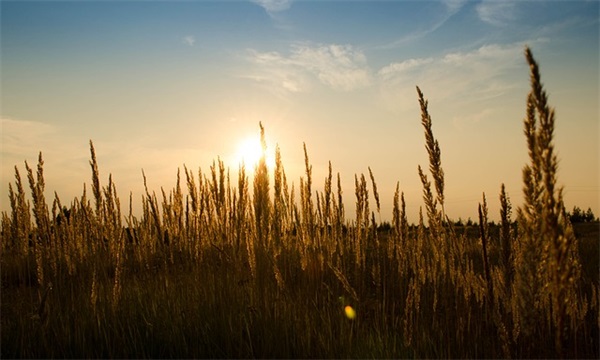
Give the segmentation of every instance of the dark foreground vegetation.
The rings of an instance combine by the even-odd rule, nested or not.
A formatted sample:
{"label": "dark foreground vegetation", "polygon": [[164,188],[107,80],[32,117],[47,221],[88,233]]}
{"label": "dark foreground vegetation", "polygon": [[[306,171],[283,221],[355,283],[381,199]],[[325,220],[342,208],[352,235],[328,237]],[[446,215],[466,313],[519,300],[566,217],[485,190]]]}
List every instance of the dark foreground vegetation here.
{"label": "dark foreground vegetation", "polygon": [[[12,211],[1,215],[1,358],[75,357],[80,358],[415,358],[599,358],[598,222],[571,225],[556,178],[557,161],[553,148],[554,115],[541,84],[537,64],[526,48],[532,76],[524,123],[530,161],[523,169],[524,204],[514,212],[503,185],[498,200],[501,205],[500,223],[490,227],[485,194],[479,207],[479,221],[473,226],[458,225],[444,213],[444,175],[439,144],[434,137],[426,99],[417,87],[429,160],[429,175],[419,166],[425,206],[415,227],[408,224],[402,191],[395,190],[392,223],[383,230],[379,223],[379,197],[374,174],[355,176],[355,219],[346,219],[339,174],[334,178],[331,167],[322,191],[314,191],[308,155],[305,148],[306,172],[298,187],[289,187],[278,151],[273,174],[268,173],[264,158],[256,168],[251,182],[243,167],[233,181],[221,160],[212,164],[208,172],[184,170],[172,190],[157,195],[146,190],[141,218],[133,216],[131,195],[124,205],[111,178],[102,186],[93,146],[91,150],[92,183],[78,199],[64,205],[57,194],[50,203],[45,199],[42,155],[35,171],[26,164],[26,181],[17,168],[9,196]],[[32,202],[26,200],[25,181],[29,183]]]}

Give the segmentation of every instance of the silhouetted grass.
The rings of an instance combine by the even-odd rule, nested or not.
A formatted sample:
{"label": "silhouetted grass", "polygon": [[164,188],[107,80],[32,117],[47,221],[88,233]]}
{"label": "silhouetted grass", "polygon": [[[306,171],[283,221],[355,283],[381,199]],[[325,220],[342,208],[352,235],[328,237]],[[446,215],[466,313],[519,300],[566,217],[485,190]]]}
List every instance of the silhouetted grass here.
{"label": "silhouetted grass", "polygon": [[[565,213],[560,190],[556,186],[556,161],[552,149],[553,114],[541,85],[536,63],[527,48],[532,86],[524,124],[531,159],[523,171],[525,204],[517,209],[516,223],[504,185],[500,188],[501,224],[488,225],[487,200],[483,196],[478,227],[456,226],[444,212],[444,178],[440,145],[435,137],[427,100],[417,87],[429,160],[428,173],[419,166],[425,208],[414,227],[407,224],[403,192],[396,188],[391,228],[383,231],[375,173],[355,175],[355,218],[346,220],[339,173],[335,177],[331,165],[322,191],[314,191],[308,152],[304,147],[306,172],[298,187],[289,186],[279,151],[271,175],[263,158],[249,176],[243,167],[235,180],[219,159],[206,172],[184,169],[183,176],[178,172],[174,188],[157,194],[146,189],[141,217],[132,215],[132,197],[123,203],[110,176],[103,187],[93,145],[90,141],[92,185],[69,204],[62,204],[57,194],[50,204],[44,197],[43,161],[41,153],[35,171],[25,164],[32,202],[28,202],[18,167],[8,193],[12,212],[1,214],[2,288],[1,316],[2,358],[76,357],[103,358],[437,358],[560,357],[599,358],[598,223],[573,228]],[[345,316],[344,307],[351,306],[357,316]],[[265,129],[260,125],[263,146]]]}

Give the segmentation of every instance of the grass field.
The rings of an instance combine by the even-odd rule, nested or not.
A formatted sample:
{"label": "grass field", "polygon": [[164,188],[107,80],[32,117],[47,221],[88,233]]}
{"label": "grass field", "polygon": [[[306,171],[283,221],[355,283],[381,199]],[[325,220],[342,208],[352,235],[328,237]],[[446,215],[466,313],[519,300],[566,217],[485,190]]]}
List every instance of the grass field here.
{"label": "grass field", "polygon": [[[376,180],[372,173],[355,177],[355,194],[342,194],[339,177],[330,170],[322,191],[314,191],[309,156],[305,147],[306,173],[298,187],[289,186],[278,151],[272,174],[263,159],[251,174],[243,167],[235,180],[221,161],[214,162],[208,171],[185,169],[177,175],[174,188],[157,194],[146,189],[141,217],[131,213],[133,199],[120,199],[111,178],[102,183],[93,145],[90,141],[92,181],[79,198],[65,205],[58,196],[45,200],[42,154],[36,170],[27,166],[24,180],[17,168],[9,196],[12,212],[2,214],[1,226],[1,358],[75,357],[80,358],[471,358],[599,358],[599,223],[572,225],[568,220],[556,178],[557,161],[553,148],[554,113],[547,103],[535,61],[527,48],[531,85],[524,125],[531,160],[523,169],[524,203],[514,212],[502,185],[497,199],[502,206],[499,225],[489,224],[485,194],[480,205],[478,226],[458,227],[444,213],[444,178],[440,148],[434,136],[425,97],[417,87],[429,160],[427,169],[418,168],[423,186],[424,209],[415,225],[408,225],[402,190],[396,189],[391,227],[385,229],[378,223],[380,208]],[[356,216],[348,220],[343,204],[355,203]]]}

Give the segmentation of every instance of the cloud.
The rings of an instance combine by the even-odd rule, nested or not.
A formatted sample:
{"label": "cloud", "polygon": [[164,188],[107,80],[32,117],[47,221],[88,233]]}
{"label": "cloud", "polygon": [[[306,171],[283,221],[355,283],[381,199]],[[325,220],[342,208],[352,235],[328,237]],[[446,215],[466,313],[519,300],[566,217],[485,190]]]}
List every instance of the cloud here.
{"label": "cloud", "polygon": [[427,96],[457,106],[466,102],[485,101],[509,94],[517,87],[527,85],[514,81],[522,77],[517,69],[524,68],[523,53],[524,43],[513,43],[509,44],[489,44],[467,51],[446,53],[440,56],[428,58],[414,58],[392,63],[381,68],[377,74],[382,97],[392,109],[414,107],[414,86],[418,84]]}
{"label": "cloud", "polygon": [[433,62],[433,58],[429,58],[422,58],[410,59],[400,62],[392,63],[382,68],[378,71],[378,75],[382,76],[385,80],[393,77],[399,74]]}
{"label": "cloud", "polygon": [[[1,141],[2,139],[2,152],[3,158],[6,156],[20,156],[24,154],[31,155],[35,155],[39,150],[40,146],[44,146],[56,132],[56,128],[51,125],[39,122],[33,121],[16,120],[7,118],[1,118],[0,122],[2,130]],[[23,161],[23,158],[18,161]]]}
{"label": "cloud", "polygon": [[365,55],[360,51],[355,49],[349,45],[339,45],[333,44],[313,47],[305,45],[295,47],[292,56],[295,63],[316,75],[322,83],[327,85],[336,90],[348,91],[369,85],[370,83],[370,72],[368,68]]}
{"label": "cloud", "polygon": [[519,68],[524,66],[522,54],[524,42],[506,44],[487,44],[470,50],[449,52],[435,57],[411,58],[391,62],[375,71],[370,68],[366,54],[352,45],[299,43],[292,45],[287,53],[248,50],[246,56],[251,66],[245,68],[243,77],[262,85],[270,91],[282,97],[292,93],[310,92],[316,86],[324,86],[335,91],[346,92],[372,86],[377,86],[383,106],[395,112],[415,107],[414,88],[417,84],[426,92],[427,96],[457,106],[466,102],[481,102],[507,95],[523,84],[515,80],[520,78]]}
{"label": "cloud", "polygon": [[515,21],[516,17],[516,3],[511,1],[502,1],[484,0],[476,6],[476,11],[479,17],[482,21],[495,26],[505,26]]}
{"label": "cloud", "polygon": [[444,5],[443,11],[435,14],[431,14],[431,19],[436,19],[429,25],[416,30],[390,43],[380,46],[380,48],[385,49],[395,48],[405,44],[417,41],[436,31],[440,28],[451,18],[461,10],[468,1],[469,0],[445,0],[440,2]]}
{"label": "cloud", "polygon": [[278,52],[260,52],[253,50],[248,51],[248,60],[255,65],[251,73],[242,76],[253,80],[264,83],[289,92],[304,92],[310,89],[315,79],[320,83],[336,91],[349,91],[368,86],[371,82],[371,74],[366,57],[363,52],[349,45],[297,44],[291,46],[289,55],[283,55]]}
{"label": "cloud", "polygon": [[459,66],[469,66],[475,63],[492,62],[496,62],[499,60],[506,60],[511,59],[516,52],[522,53],[524,48],[524,44],[518,43],[507,45],[494,44],[484,45],[474,50],[467,52],[456,52],[445,55],[442,60],[444,62]]}
{"label": "cloud", "polygon": [[504,110],[500,108],[485,108],[466,115],[456,116],[452,116],[452,123],[455,127],[459,129],[463,129],[467,126],[485,121],[487,119],[493,118],[497,114],[501,114]]}
{"label": "cloud", "polygon": [[288,10],[292,3],[292,0],[251,0],[252,2],[257,4],[265,9],[267,13],[272,14],[283,11]]}
{"label": "cloud", "polygon": [[253,66],[251,71],[241,76],[242,77],[263,85],[270,90],[280,95],[283,95],[288,92],[294,93],[308,91],[310,87],[307,75],[290,59],[283,56],[277,52],[259,52],[255,50],[247,50],[247,59]]}
{"label": "cloud", "polygon": [[183,37],[182,40],[183,43],[188,45],[189,46],[194,46],[196,41],[194,36],[190,35]]}
{"label": "cloud", "polygon": [[468,1],[469,0],[443,0],[442,2],[446,7],[450,14],[454,14],[460,10]]}
{"label": "cloud", "polygon": [[444,53],[435,57],[411,58],[391,62],[374,71],[369,65],[367,57],[360,49],[350,45],[299,43],[291,46],[288,53],[248,50],[246,56],[251,66],[244,68],[244,77],[262,85],[270,91],[284,97],[288,94],[313,91],[315,86],[323,86],[336,91],[347,92],[374,86],[378,89],[382,105],[395,112],[416,106],[414,90],[415,85],[419,85],[429,97],[442,100],[450,106],[460,106],[469,102],[483,102],[507,95],[526,84],[517,80],[522,78],[520,70],[526,71],[523,59],[523,41],[506,44],[488,44],[464,51],[456,51]]}

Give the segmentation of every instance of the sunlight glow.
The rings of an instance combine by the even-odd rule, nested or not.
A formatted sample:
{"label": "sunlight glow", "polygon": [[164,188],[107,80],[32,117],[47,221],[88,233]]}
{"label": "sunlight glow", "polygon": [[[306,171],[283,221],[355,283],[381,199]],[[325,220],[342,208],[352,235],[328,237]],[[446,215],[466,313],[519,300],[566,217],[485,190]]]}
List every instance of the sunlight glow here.
{"label": "sunlight glow", "polygon": [[[240,142],[238,146],[237,151],[235,158],[237,162],[241,165],[242,163],[248,169],[254,169],[258,164],[260,160],[263,155],[263,150],[261,145],[260,138],[256,137],[248,137]],[[274,154],[270,151],[268,146],[265,156],[266,156],[266,160],[267,166],[271,170],[274,166]]]}

